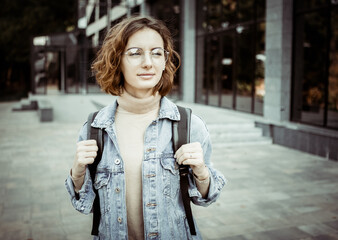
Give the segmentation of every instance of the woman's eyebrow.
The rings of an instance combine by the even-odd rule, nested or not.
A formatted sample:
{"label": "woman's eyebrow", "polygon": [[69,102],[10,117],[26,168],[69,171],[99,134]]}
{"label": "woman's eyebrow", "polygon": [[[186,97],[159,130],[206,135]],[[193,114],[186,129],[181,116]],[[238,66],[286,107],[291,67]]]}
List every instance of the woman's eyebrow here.
{"label": "woman's eyebrow", "polygon": [[131,47],[125,50],[127,51],[131,49],[136,49],[134,48],[139,49],[144,50],[142,48],[138,47]]}
{"label": "woman's eyebrow", "polygon": [[[130,47],[127,49],[125,50],[127,51],[131,49],[136,49],[134,48],[139,49],[140,49],[144,51],[144,49],[140,47]],[[154,47],[149,50],[159,49],[157,48],[161,49],[165,49],[162,47]]]}

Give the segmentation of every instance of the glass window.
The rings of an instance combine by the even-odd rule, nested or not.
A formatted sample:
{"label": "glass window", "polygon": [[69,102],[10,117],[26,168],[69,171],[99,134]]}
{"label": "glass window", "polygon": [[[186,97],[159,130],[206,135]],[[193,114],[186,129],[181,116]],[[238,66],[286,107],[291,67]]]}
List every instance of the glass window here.
{"label": "glass window", "polygon": [[94,75],[92,74],[91,69],[91,65],[94,60],[96,56],[96,49],[94,48],[88,48],[87,51],[88,62],[87,65],[87,85],[86,85],[88,94],[89,93],[100,93],[101,91],[99,86]]}
{"label": "glass window", "polygon": [[298,116],[302,122],[323,126],[324,122],[325,92],[325,73],[326,51],[326,47],[327,25],[324,11],[319,12],[315,12],[300,16],[297,25],[297,31],[302,33],[297,35],[297,40],[299,48],[296,48],[295,61],[299,64],[295,69],[296,75],[299,79],[294,79],[302,86],[300,92],[296,93],[298,95],[301,114]]}
{"label": "glass window", "polygon": [[199,0],[197,3],[197,27],[196,84],[196,101],[202,103],[229,108],[252,113],[263,114],[264,81],[265,41],[265,0],[224,0],[220,1],[212,0]]}
{"label": "glass window", "polygon": [[211,105],[215,106],[219,106],[219,90],[220,92],[219,82],[220,68],[219,70],[220,64],[220,37],[216,36],[211,36],[207,41],[207,60],[206,58],[207,67],[206,65],[207,70],[207,74],[208,94],[208,104]]}
{"label": "glass window", "polygon": [[207,75],[206,71],[207,69],[205,65],[206,61],[203,60],[208,58],[207,57],[207,50],[205,46],[207,46],[207,39],[203,37],[198,37],[197,40],[198,51],[196,53],[196,98],[195,96],[197,104],[198,103],[207,104]]}
{"label": "glass window", "polygon": [[236,109],[242,111],[251,112],[252,106],[252,86],[254,71],[254,49],[253,40],[254,38],[252,29],[250,25],[244,26],[237,27],[236,48],[236,60],[235,58],[236,68],[235,78],[236,84]]}
{"label": "glass window", "polygon": [[296,11],[310,10],[316,8],[321,7],[325,7],[327,4],[327,0],[296,0],[295,3]]}
{"label": "glass window", "polygon": [[237,4],[238,4],[236,0],[229,0],[225,1],[222,1],[222,5],[221,8],[222,14],[220,20],[220,27],[222,28],[226,28],[226,27],[235,23],[236,23],[236,16]]}
{"label": "glass window", "polygon": [[266,60],[265,53],[265,23],[266,22],[258,24],[258,25],[256,29],[256,39],[255,72],[255,86],[254,93],[255,91],[254,104],[254,112],[261,115],[263,114],[263,108],[265,92],[265,58]]}
{"label": "glass window", "polygon": [[327,124],[329,127],[338,128],[338,7],[331,13],[331,30],[330,53],[330,60],[328,85],[328,111]]}
{"label": "glass window", "polygon": [[238,0],[238,14],[237,12],[239,22],[244,22],[249,21],[254,19],[255,9],[255,1],[253,0]]}
{"label": "glass window", "polygon": [[265,12],[266,8],[266,0],[256,0],[256,7],[257,19],[265,19],[266,11]]}
{"label": "glass window", "polygon": [[[294,44],[294,62],[292,114],[292,120],[320,126],[338,129],[338,9],[336,5],[338,1],[332,0],[325,3],[331,2],[331,5],[322,4],[324,7],[313,9],[304,13],[300,13],[296,18],[295,32],[296,32]],[[310,1],[305,3],[304,1],[303,5],[310,6],[315,6],[320,5],[321,1]]]}
{"label": "glass window", "polygon": [[237,0],[209,1],[205,0],[203,1],[198,1],[197,6],[197,10],[199,13],[200,18],[197,18],[198,24],[198,29],[207,32],[211,32],[224,29],[236,23]]}
{"label": "glass window", "polygon": [[100,18],[107,14],[107,4],[106,0],[99,0],[99,18]]}
{"label": "glass window", "polygon": [[232,47],[234,43],[233,39],[234,34],[232,32],[228,32],[223,35],[222,42],[223,42],[222,49],[222,55],[221,64],[222,68],[221,73],[221,86],[222,90],[221,95],[221,106],[224,107],[229,108],[233,108],[233,78],[234,56],[234,48]]}

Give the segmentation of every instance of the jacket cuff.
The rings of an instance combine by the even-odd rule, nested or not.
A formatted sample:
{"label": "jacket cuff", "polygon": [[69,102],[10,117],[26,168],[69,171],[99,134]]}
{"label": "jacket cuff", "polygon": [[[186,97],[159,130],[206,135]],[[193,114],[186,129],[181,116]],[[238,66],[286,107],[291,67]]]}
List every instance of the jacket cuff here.
{"label": "jacket cuff", "polygon": [[226,183],[226,181],[223,175],[216,170],[209,168],[210,178],[209,189],[208,194],[206,198],[203,198],[200,192],[198,191],[194,177],[189,178],[189,196],[191,197],[194,204],[202,206],[207,206],[216,201],[220,194],[222,189]]}
{"label": "jacket cuff", "polygon": [[65,185],[67,190],[70,195],[72,204],[76,210],[80,212],[85,214],[89,214],[91,212],[92,206],[95,196],[95,194],[92,188],[92,183],[89,172],[88,168],[87,167],[84,182],[81,188],[78,193],[76,192],[75,191],[73,183],[70,175],[66,178]]}

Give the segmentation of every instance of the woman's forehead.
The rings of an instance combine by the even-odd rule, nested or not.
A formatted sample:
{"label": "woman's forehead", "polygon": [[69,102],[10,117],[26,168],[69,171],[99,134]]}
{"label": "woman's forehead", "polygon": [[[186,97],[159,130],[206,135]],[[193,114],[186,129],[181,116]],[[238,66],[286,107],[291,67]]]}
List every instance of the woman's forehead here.
{"label": "woman's forehead", "polygon": [[147,48],[163,47],[164,43],[162,37],[157,31],[150,28],[144,28],[140,30],[139,30],[131,35],[128,40],[126,47],[127,48],[136,47],[144,49]]}

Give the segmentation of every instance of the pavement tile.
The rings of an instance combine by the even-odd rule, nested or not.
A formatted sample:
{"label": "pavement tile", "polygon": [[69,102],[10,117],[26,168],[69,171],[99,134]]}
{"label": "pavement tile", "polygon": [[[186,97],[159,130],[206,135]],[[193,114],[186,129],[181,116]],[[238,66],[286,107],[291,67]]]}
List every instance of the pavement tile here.
{"label": "pavement tile", "polygon": [[64,230],[62,226],[55,226],[51,225],[50,227],[37,228],[33,228],[32,233],[32,239],[35,240],[46,240],[44,239],[53,240],[66,240],[67,238],[66,232]]}
{"label": "pavement tile", "polygon": [[290,227],[292,228],[286,228],[278,229],[267,231],[259,232],[250,234],[246,234],[247,239],[254,240],[258,239],[263,240],[273,239],[274,240],[285,240],[298,239],[302,239],[311,237],[310,235],[294,227]]}
{"label": "pavement tile", "polygon": [[338,231],[338,229],[334,227],[334,228],[326,224],[319,224],[317,223],[315,224],[299,226],[298,225],[298,229],[302,230],[302,231],[307,233],[315,237],[326,235],[330,235],[332,236],[337,235]]}
{"label": "pavement tile", "polygon": [[322,235],[321,235],[314,237],[314,240],[337,240],[338,238],[337,239],[336,235],[332,235],[324,234]]}

